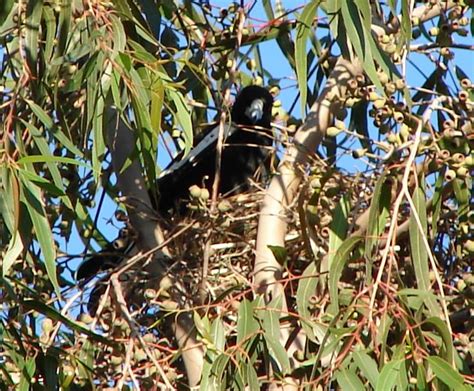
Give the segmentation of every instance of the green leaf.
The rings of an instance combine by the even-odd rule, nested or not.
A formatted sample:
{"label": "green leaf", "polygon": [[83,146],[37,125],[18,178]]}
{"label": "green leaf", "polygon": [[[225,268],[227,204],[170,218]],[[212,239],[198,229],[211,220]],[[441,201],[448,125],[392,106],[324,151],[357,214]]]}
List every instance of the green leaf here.
{"label": "green leaf", "polygon": [[[366,149],[369,153],[373,153],[373,148],[370,135],[369,136],[368,116],[367,114],[369,110],[369,102],[363,100],[353,106],[351,111],[351,115],[349,127],[349,130],[354,131],[363,137],[358,139],[362,147]],[[347,138],[350,136],[348,134]]]}
{"label": "green leaf", "polygon": [[183,132],[184,140],[184,155],[187,155],[193,145],[193,136],[191,116],[186,103],[182,94],[176,92],[172,90],[168,90],[171,99],[174,103],[176,109],[173,113],[175,120],[180,126]]}
{"label": "green leaf", "polygon": [[28,391],[32,385],[34,376],[36,370],[36,366],[35,359],[34,357],[28,357],[24,363],[23,369],[22,367],[21,370],[21,374],[20,383],[18,387],[18,390],[23,391]]}
{"label": "green leaf", "polygon": [[151,86],[151,107],[150,112],[151,122],[151,126],[155,134],[158,135],[161,130],[161,120],[162,116],[161,115],[163,108],[165,88],[163,83],[160,78],[157,78]]}
{"label": "green leaf", "polygon": [[465,180],[459,178],[455,178],[452,182],[452,184],[456,199],[458,203],[457,212],[457,218],[461,219],[469,213],[470,209],[470,201],[472,194],[472,185],[468,187]]}
{"label": "green leaf", "polygon": [[297,309],[300,319],[301,324],[306,335],[312,342],[317,342],[317,340],[313,328],[313,323],[311,320],[312,316],[308,306],[311,297],[316,294],[316,290],[319,279],[319,275],[317,267],[315,263],[311,262],[304,271],[299,281],[296,297]]}
{"label": "green leaf", "polygon": [[14,4],[14,0],[5,0],[1,2],[0,3],[0,28],[8,17],[12,9]]}
{"label": "green leaf", "polygon": [[112,23],[113,45],[113,57],[119,53],[125,50],[127,37],[126,37],[124,29],[122,22],[115,14],[111,14],[110,19]]}
{"label": "green leaf", "polygon": [[399,296],[408,296],[408,303],[409,307],[417,311],[419,310],[423,303],[430,301],[436,301],[437,297],[432,290],[425,290],[413,288],[406,288],[398,291],[397,294]]}
{"label": "green leaf", "polygon": [[467,390],[471,389],[466,385],[464,385],[464,379],[457,370],[453,368],[450,364],[440,357],[436,356],[428,356],[427,360],[430,366],[437,378],[438,378],[449,387],[454,390]]}
{"label": "green leaf", "polygon": [[385,228],[386,220],[389,214],[389,208],[391,197],[389,186],[385,186],[386,174],[384,171],[377,181],[370,206],[369,213],[369,218],[365,246],[365,255],[367,259],[366,282],[370,283],[372,279],[372,272],[373,250],[374,247],[378,241]]}
{"label": "green leaf", "polygon": [[312,28],[317,9],[320,2],[319,0],[313,0],[306,5],[300,17],[297,22],[297,27],[295,43],[295,52],[296,70],[298,83],[298,87],[300,92],[300,96],[301,112],[303,116],[305,112],[307,97],[308,82],[307,71],[307,61],[306,44],[310,35],[315,33]]}
{"label": "green leaf", "polygon": [[47,61],[50,61],[52,57],[53,51],[55,47],[56,23],[56,19],[53,11],[51,7],[45,7],[43,10],[43,18],[45,29],[45,33],[44,46],[45,44],[44,52],[44,56]]}
{"label": "green leaf", "polygon": [[245,299],[239,304],[237,327],[237,344],[241,346],[243,345],[247,345],[249,340],[257,334],[259,327],[258,323],[254,316],[255,301],[250,301]]}
{"label": "green leaf", "polygon": [[92,171],[92,167],[86,163],[70,158],[51,155],[30,155],[28,156],[24,156],[18,159],[17,163],[20,164],[43,163],[63,163],[67,164],[78,165]]}
{"label": "green leaf", "polygon": [[10,269],[18,258],[24,248],[19,232],[15,231],[11,237],[6,251],[3,257],[2,266],[2,276],[5,277]]}
{"label": "green leaf", "polygon": [[223,378],[228,369],[228,364],[231,358],[232,357],[228,354],[222,354],[217,357],[211,369],[211,373],[213,376],[213,384],[215,384],[217,389],[217,385],[226,384],[223,380]]}
{"label": "green leaf", "polygon": [[100,91],[96,96],[96,100],[94,103],[94,109],[91,124],[92,122],[93,137],[92,160],[93,173],[96,182],[98,183],[101,170],[101,158],[105,152],[105,137],[103,128],[105,115],[104,114],[106,96],[110,88],[112,76],[112,63],[108,62],[106,67],[103,72],[100,79]]}
{"label": "green leaf", "polygon": [[[60,192],[52,193],[62,197],[62,200],[68,208],[72,209],[72,205],[70,200],[65,194],[65,189],[63,183],[63,179],[59,170],[55,163],[55,158],[59,159],[59,157],[55,157],[50,150],[50,146],[42,133],[34,125],[30,124],[23,120],[20,121],[29,129],[35,144],[38,148],[41,155],[40,157],[36,156],[37,158],[25,156],[20,158],[18,162],[25,164],[32,175],[36,175],[32,166],[31,163],[42,162],[46,163],[49,171],[54,182],[54,186]],[[77,162],[73,159],[68,159],[71,161]],[[25,173],[28,170],[24,170]]]}
{"label": "green leaf", "polygon": [[[52,135],[56,139],[66,148],[74,155],[78,157],[83,157],[82,153],[64,133],[54,126],[54,124],[51,118],[41,107],[31,100],[25,99],[25,101],[29,106],[33,112],[38,118],[42,122],[46,129],[50,130]],[[34,136],[40,136],[43,134],[35,127],[29,127],[30,130],[34,129],[38,130],[37,131]],[[27,126],[25,121],[21,121]]]}
{"label": "green leaf", "polygon": [[272,252],[272,253],[277,261],[280,265],[285,265],[286,263],[287,258],[288,254],[286,248],[280,246],[268,245],[267,246]]}
{"label": "green leaf", "polygon": [[98,342],[105,344],[108,346],[114,344],[114,341],[101,335],[95,333],[90,330],[82,325],[73,321],[69,318],[63,315],[54,308],[36,300],[28,299],[21,303],[24,307],[25,311],[34,310],[42,314],[51,319],[62,323],[74,330],[80,333],[82,333],[90,337]]}
{"label": "green leaf", "polygon": [[56,247],[54,242],[50,225],[47,219],[46,214],[41,198],[41,194],[38,187],[31,182],[22,180],[24,197],[24,201],[28,210],[35,231],[36,237],[41,248],[46,269],[49,278],[55,289],[57,295],[61,298],[60,290],[57,278],[56,267]]}
{"label": "green leaf", "polygon": [[330,268],[329,273],[329,291],[330,295],[332,312],[336,314],[339,310],[338,297],[338,284],[344,268],[351,254],[354,249],[364,238],[360,236],[353,236],[346,239],[341,245],[337,251]]}
{"label": "green leaf", "polygon": [[273,300],[261,310],[258,311],[259,318],[262,320],[263,332],[264,337],[271,356],[279,366],[279,370],[284,373],[287,373],[290,369],[290,364],[287,352],[280,341],[280,333],[281,329],[280,324],[281,311],[282,307],[281,297],[278,297]]}
{"label": "green leaf", "polygon": [[215,346],[216,350],[220,352],[224,351],[225,347],[225,343],[226,339],[225,330],[224,324],[221,318],[216,318],[212,323],[210,333]]}
{"label": "green leaf", "polygon": [[432,317],[427,319],[422,323],[425,325],[429,325],[435,328],[439,333],[444,343],[445,349],[445,358],[447,362],[453,362],[454,358],[454,349],[452,337],[447,325],[445,321],[444,321],[438,317]]}
{"label": "green leaf", "polygon": [[59,23],[59,27],[57,37],[56,57],[60,57],[64,55],[66,47],[68,42],[70,30],[71,23],[72,11],[71,2],[60,2]]}
{"label": "green leaf", "polygon": [[11,170],[4,166],[0,166],[2,190],[2,197],[0,197],[0,212],[3,218],[3,222],[11,235],[18,230],[19,210],[19,186],[17,177],[15,171]]}
{"label": "green leaf", "polygon": [[257,373],[253,365],[249,363],[245,363],[242,367],[243,376],[242,377],[246,380],[246,384],[249,390],[260,390],[261,388],[260,382],[259,382]]}
{"label": "green leaf", "polygon": [[265,11],[266,15],[269,20],[274,20],[275,18],[274,12],[272,6],[272,1],[270,0],[263,0],[263,7]]}
{"label": "green leaf", "polygon": [[434,193],[432,199],[432,210],[433,210],[432,214],[431,233],[432,233],[431,240],[435,239],[437,235],[439,217],[441,212],[441,208],[443,201],[444,179],[443,171],[441,171],[435,183],[434,188]]}
{"label": "green leaf", "polygon": [[402,0],[401,14],[401,25],[402,31],[401,36],[403,45],[406,45],[406,50],[410,51],[409,44],[412,38],[412,30],[411,11],[410,2],[407,0]]}
{"label": "green leaf", "polygon": [[417,391],[427,391],[429,390],[428,385],[426,379],[426,370],[423,364],[419,364],[421,365],[417,365],[416,377],[417,381]]}
{"label": "green leaf", "polygon": [[[423,241],[423,236],[427,238],[427,227],[426,204],[424,193],[422,189],[417,186],[414,190],[412,199],[421,224],[421,231],[416,221],[413,210],[409,222],[410,242],[412,259],[415,272],[415,275],[419,289],[423,291],[430,291],[430,286],[431,286],[429,274],[428,255],[426,247]],[[437,302],[429,297],[426,303],[432,315],[441,315],[441,310]]]}
{"label": "green leaf", "polygon": [[339,25],[341,13],[340,12],[342,0],[335,0],[328,2],[322,2],[322,9],[326,12],[329,17],[330,23],[330,29],[333,35],[337,38],[339,37]]}
{"label": "green leaf", "polygon": [[388,362],[384,365],[380,374],[375,391],[389,391],[393,389],[397,382],[400,370],[400,366],[404,360],[396,360]]}
{"label": "green leaf", "polygon": [[25,101],[30,107],[33,112],[43,124],[44,125],[46,129],[52,129],[54,125],[54,123],[52,119],[46,111],[33,101],[28,99],[25,99]]}
{"label": "green leaf", "polygon": [[360,370],[363,376],[369,381],[373,388],[375,388],[379,377],[379,373],[377,365],[374,359],[365,352],[360,350],[359,351],[355,351],[352,355],[354,361]]}
{"label": "green leaf", "polygon": [[335,209],[332,217],[332,221],[330,225],[329,246],[328,265],[329,269],[330,269],[337,252],[343,241],[346,238],[348,226],[348,218],[350,207],[350,203],[348,198],[345,194],[340,200]]}
{"label": "green leaf", "polygon": [[87,339],[81,347],[78,353],[78,373],[81,378],[87,378],[93,370],[94,366],[94,350],[95,350],[93,341]]}
{"label": "green leaf", "polygon": [[65,192],[61,189],[52,184],[50,181],[38,175],[33,172],[27,170],[19,169],[18,171],[19,177],[25,180],[33,182],[37,185],[42,189],[46,191],[49,196],[56,197],[60,197],[65,195]]}
{"label": "green leaf", "polygon": [[[143,160],[144,168],[145,166],[146,178],[153,180],[156,176],[156,169],[157,165],[156,160],[157,153],[158,135],[152,128],[152,121],[149,110],[150,100],[150,96],[144,91],[149,91],[150,77],[149,73],[143,70],[140,72],[136,72],[131,69],[131,73],[136,82],[136,91],[132,96],[132,102],[134,110],[135,121],[139,130],[138,134],[140,143],[140,151],[139,155]],[[154,186],[150,182],[149,187]],[[152,77],[156,77],[154,74]]]}
{"label": "green leaf", "polygon": [[197,311],[193,311],[193,319],[194,325],[196,328],[201,337],[207,341],[209,343],[211,343],[213,339],[211,335],[210,334],[210,326],[208,318],[204,315],[202,319]]}
{"label": "green leaf", "polygon": [[356,1],[352,0],[342,1],[341,7],[342,19],[347,30],[348,36],[343,38],[348,40],[347,43],[353,47],[357,56],[363,64],[364,70],[370,79],[377,87],[380,91],[384,91],[376,71],[375,62],[372,53],[371,40],[373,40],[370,27],[371,19],[370,10],[368,16],[364,14],[362,18],[359,11],[363,11],[367,8],[368,0],[360,0]]}
{"label": "green leaf", "polygon": [[36,1],[28,1],[26,9],[26,22],[23,26],[26,28],[25,45],[24,50],[26,54],[29,70],[33,75],[37,76],[38,58],[38,45],[42,12],[43,8],[43,0],[38,0]]}
{"label": "green leaf", "polygon": [[362,390],[360,391],[366,390],[365,386],[354,372],[349,369],[341,369],[336,372],[335,376],[338,383],[342,391],[351,391]]}

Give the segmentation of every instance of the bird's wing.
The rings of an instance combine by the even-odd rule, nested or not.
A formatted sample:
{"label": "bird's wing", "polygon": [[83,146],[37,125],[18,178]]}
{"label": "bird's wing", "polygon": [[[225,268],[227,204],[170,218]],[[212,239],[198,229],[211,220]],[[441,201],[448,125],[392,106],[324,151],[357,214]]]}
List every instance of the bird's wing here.
{"label": "bird's wing", "polygon": [[[166,169],[161,172],[158,179],[162,178],[167,175],[172,173],[186,166],[191,167],[195,166],[199,161],[202,156],[206,155],[205,151],[215,148],[218,139],[219,131],[219,125],[216,125],[211,131],[207,133],[199,143],[182,159],[177,161],[173,161]],[[229,137],[238,129],[230,124],[226,124],[224,128],[224,140]]]}

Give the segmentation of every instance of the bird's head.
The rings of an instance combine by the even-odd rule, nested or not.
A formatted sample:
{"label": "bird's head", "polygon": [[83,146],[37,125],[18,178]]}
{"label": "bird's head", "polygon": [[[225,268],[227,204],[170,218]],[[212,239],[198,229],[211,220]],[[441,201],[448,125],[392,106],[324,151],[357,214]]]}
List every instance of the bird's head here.
{"label": "bird's head", "polygon": [[239,125],[260,126],[266,128],[270,128],[272,107],[273,103],[273,97],[267,89],[257,86],[247,86],[238,95],[232,109],[232,121]]}

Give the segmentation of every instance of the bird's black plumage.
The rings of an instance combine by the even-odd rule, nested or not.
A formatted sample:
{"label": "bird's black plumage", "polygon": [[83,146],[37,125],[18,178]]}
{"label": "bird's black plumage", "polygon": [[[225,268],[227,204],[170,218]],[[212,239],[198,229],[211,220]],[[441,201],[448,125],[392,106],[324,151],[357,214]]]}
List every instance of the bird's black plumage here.
{"label": "bird's black plumage", "polygon": [[[257,86],[250,86],[243,89],[236,99],[231,112],[232,124],[225,124],[227,136],[224,141],[221,158],[219,193],[224,194],[238,193],[245,190],[249,180],[268,155],[268,147],[272,146],[271,127],[271,112],[273,101],[272,95],[264,88]],[[206,135],[183,161],[174,159],[157,181],[159,197],[158,211],[165,216],[169,210],[177,206],[177,204],[188,198],[191,185],[204,186],[211,190],[214,181],[216,164],[217,144],[219,124],[208,131]]]}
{"label": "bird's black plumage", "polygon": [[[231,119],[232,123],[226,124],[225,138],[221,156],[221,164],[219,188],[219,194],[236,194],[245,190],[248,185],[248,181],[265,160],[273,141],[271,130],[271,114],[273,102],[272,95],[264,88],[257,86],[248,86],[242,90],[235,100],[231,112]],[[204,186],[211,190],[214,181],[216,164],[217,144],[219,125],[210,130],[191,151],[185,158],[179,155],[171,162],[158,179],[157,183],[158,201],[157,210],[160,215],[165,216],[172,212],[182,208],[189,195],[189,188],[193,185]],[[88,278],[102,270],[106,270],[119,263],[123,257],[110,255],[114,248],[110,244],[104,251],[87,258],[79,267],[75,275],[78,280]],[[121,248],[116,252],[123,252]]]}

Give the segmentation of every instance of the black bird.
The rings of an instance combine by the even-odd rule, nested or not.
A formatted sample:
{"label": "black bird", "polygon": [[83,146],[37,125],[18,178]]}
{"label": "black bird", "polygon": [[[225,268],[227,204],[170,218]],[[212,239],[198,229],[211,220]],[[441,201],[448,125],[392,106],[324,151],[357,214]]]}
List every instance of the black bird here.
{"label": "black bird", "polygon": [[[248,86],[242,90],[236,99],[231,112],[232,124],[225,124],[225,136],[221,159],[219,193],[229,195],[244,191],[248,186],[248,179],[252,177],[268,156],[268,148],[272,145],[271,120],[271,111],[273,103],[272,95],[264,88],[257,86]],[[158,179],[157,185],[159,197],[158,210],[162,216],[166,214],[189,196],[189,188],[193,185],[204,187],[211,191],[215,175],[217,147],[217,142],[219,131],[219,124],[209,130],[199,142],[183,160],[179,154],[162,173]]]}
{"label": "black bird", "polygon": [[[221,158],[221,166],[219,188],[219,194],[237,194],[248,189],[248,181],[263,164],[267,157],[273,141],[271,127],[271,117],[273,98],[267,89],[257,86],[248,86],[243,89],[236,98],[231,111],[231,118],[232,124],[225,125],[225,135]],[[215,175],[217,144],[219,125],[209,129],[185,158],[179,153],[158,178],[157,184],[158,200],[157,211],[162,216],[167,216],[170,212],[183,210],[183,206],[189,195],[189,189],[192,185],[205,186],[211,192]],[[115,241],[100,252],[85,259],[76,272],[76,279],[80,280],[91,277],[100,271],[109,269],[119,264],[129,246],[125,239]]]}

